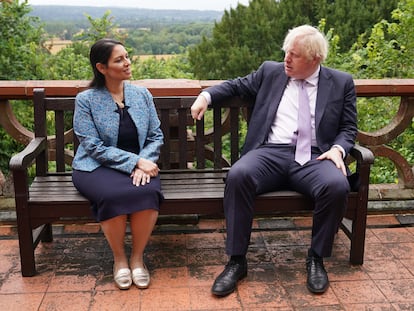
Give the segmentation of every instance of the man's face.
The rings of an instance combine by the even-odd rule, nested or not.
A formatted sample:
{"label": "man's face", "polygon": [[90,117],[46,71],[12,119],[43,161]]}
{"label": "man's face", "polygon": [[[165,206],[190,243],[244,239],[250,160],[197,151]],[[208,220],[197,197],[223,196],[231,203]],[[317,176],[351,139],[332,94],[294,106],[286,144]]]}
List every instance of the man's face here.
{"label": "man's face", "polygon": [[285,52],[284,63],[285,61],[285,71],[287,75],[292,78],[299,79],[304,79],[308,77],[315,72],[320,63],[318,58],[309,59],[302,51],[300,44],[296,40],[290,49]]}

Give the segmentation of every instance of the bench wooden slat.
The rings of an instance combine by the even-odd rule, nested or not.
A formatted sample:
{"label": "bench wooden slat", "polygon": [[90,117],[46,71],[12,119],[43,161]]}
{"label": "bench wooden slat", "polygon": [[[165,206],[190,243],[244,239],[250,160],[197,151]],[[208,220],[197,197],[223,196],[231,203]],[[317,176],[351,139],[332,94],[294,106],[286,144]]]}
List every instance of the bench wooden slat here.
{"label": "bench wooden slat", "polygon": [[[42,182],[34,182],[30,188],[30,200],[32,203],[39,202],[59,202],[60,200],[79,201],[88,201],[76,190],[71,181],[71,176],[59,176],[59,182],[55,177],[51,177],[49,182],[47,177],[42,177]],[[215,179],[208,178],[201,188],[199,184],[195,184],[187,179],[176,176],[177,178],[176,183],[171,179],[165,184],[163,179],[162,186],[163,192],[167,199],[180,196],[184,199],[195,197],[206,198],[210,197],[223,199],[224,183],[221,178]],[[269,192],[258,196],[258,201],[265,199],[279,199],[294,200],[301,199],[306,200],[303,195],[297,192],[288,190],[281,191]],[[353,192],[349,194],[349,199],[356,198],[358,193]],[[196,182],[198,180],[193,177],[192,181]]]}

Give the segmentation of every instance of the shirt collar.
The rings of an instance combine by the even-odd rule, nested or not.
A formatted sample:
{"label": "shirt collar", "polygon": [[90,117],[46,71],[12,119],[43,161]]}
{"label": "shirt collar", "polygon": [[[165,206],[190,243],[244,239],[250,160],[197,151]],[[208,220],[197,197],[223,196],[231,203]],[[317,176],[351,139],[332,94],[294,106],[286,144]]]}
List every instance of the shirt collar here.
{"label": "shirt collar", "polygon": [[318,67],[312,75],[305,79],[307,82],[313,86],[316,86],[318,83],[320,70],[320,66],[318,66]]}
{"label": "shirt collar", "polygon": [[[317,86],[318,83],[320,70],[321,66],[317,66],[319,67],[315,70],[315,72],[310,75],[310,76],[305,79],[304,80],[309,84],[313,86]],[[292,80],[297,80],[299,79],[292,78]]]}

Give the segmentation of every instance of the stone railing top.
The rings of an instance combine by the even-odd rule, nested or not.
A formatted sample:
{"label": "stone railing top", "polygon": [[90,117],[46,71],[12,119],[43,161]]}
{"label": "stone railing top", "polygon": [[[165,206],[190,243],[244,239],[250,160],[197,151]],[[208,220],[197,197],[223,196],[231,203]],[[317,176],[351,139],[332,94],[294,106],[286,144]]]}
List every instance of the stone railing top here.
{"label": "stone railing top", "polygon": [[[0,82],[0,99],[27,99],[32,97],[34,88],[45,88],[47,96],[68,96],[75,95],[88,87],[89,81],[83,80],[38,80],[16,81],[6,81],[4,80]],[[209,86],[223,82],[220,80],[200,80],[178,79],[146,79],[142,80],[136,80],[130,81],[134,84],[147,87],[154,96],[195,96],[199,94],[201,90]],[[362,96],[414,96],[414,79],[355,79],[357,95]]]}

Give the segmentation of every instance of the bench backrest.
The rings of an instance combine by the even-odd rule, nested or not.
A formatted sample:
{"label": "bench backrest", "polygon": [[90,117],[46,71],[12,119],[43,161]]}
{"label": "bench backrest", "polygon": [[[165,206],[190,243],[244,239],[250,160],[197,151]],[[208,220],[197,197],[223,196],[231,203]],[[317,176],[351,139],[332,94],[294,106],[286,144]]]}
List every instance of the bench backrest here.
{"label": "bench backrest", "polygon": [[[244,136],[239,134],[242,128],[246,129],[246,122],[249,104],[237,98],[220,104],[206,113],[206,117],[200,121],[194,121],[190,114],[190,108],[196,97],[192,96],[182,97],[155,97],[154,101],[161,123],[161,128],[164,134],[164,141],[159,160],[160,169],[171,169],[212,168],[219,169],[229,166],[238,159]],[[72,123],[75,97],[47,97],[43,89],[34,89],[34,105],[35,137],[48,137],[48,151],[37,157],[36,176],[45,176],[49,171],[62,172],[71,171],[70,165],[77,148],[78,142],[73,132]],[[51,161],[55,162],[55,168],[51,168]]]}

